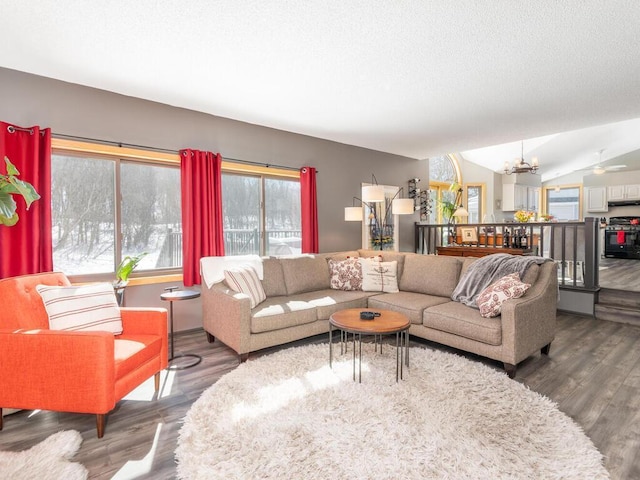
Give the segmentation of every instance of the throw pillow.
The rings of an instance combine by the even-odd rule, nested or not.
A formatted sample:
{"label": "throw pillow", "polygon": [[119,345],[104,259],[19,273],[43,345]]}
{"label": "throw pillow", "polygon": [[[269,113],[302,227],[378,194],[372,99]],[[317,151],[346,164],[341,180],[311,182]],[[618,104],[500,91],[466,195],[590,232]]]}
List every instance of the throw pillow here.
{"label": "throw pillow", "polygon": [[371,291],[393,293],[398,292],[397,269],[397,261],[387,262],[382,262],[365,259],[360,260],[362,271],[362,291]]}
{"label": "throw pillow", "polygon": [[503,277],[483,290],[477,298],[476,303],[479,308],[481,316],[486,318],[495,317],[501,314],[501,308],[504,301],[513,298],[518,298],[522,297],[531,285],[520,281],[519,274],[516,272]]}
{"label": "throw pillow", "polygon": [[121,334],[123,329],[121,317],[113,287],[109,282],[79,286],[57,286],[37,285],[36,289],[42,298],[49,320],[49,329],[54,330],[79,331],[107,331],[117,335]]}
{"label": "throw pillow", "polygon": [[250,266],[246,266],[227,270],[224,270],[225,281],[230,288],[236,292],[245,294],[249,296],[251,308],[255,308],[260,303],[266,299],[266,295],[261,282],[258,277],[256,270]]}
{"label": "throw pillow", "polygon": [[348,258],[344,260],[328,260],[330,275],[330,285],[332,289],[349,291],[358,290],[362,290],[362,268],[360,262],[357,258]]}

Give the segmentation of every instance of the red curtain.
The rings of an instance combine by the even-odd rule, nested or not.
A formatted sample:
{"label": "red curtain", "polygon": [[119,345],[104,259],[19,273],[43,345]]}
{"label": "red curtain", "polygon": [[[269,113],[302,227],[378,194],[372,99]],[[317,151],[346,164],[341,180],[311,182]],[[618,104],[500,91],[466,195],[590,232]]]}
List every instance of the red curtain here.
{"label": "red curtain", "polygon": [[10,227],[0,224],[0,278],[49,271],[53,270],[51,212],[51,129],[42,129],[37,126],[25,128],[0,122],[0,172],[6,175],[6,156],[20,173],[18,178],[33,185],[41,198],[33,203],[28,211],[21,196],[15,196],[19,218],[18,223]]}
{"label": "red curtain", "polygon": [[302,253],[319,253],[318,227],[317,202],[316,177],[316,169],[311,167],[303,167],[300,171],[301,197],[301,215]]}
{"label": "red curtain", "polygon": [[221,172],[222,158],[220,154],[188,149],[180,150],[181,164],[181,179],[183,262],[183,281],[185,286],[190,286],[201,283],[199,263],[201,257],[212,256],[224,256]]}

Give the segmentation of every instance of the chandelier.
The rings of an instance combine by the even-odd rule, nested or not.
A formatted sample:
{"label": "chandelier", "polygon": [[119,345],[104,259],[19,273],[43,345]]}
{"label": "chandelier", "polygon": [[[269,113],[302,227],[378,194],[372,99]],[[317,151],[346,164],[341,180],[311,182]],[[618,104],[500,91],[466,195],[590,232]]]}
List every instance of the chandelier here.
{"label": "chandelier", "polygon": [[523,153],[524,149],[523,145],[524,143],[522,140],[521,145],[521,155],[520,159],[515,159],[513,167],[510,167],[509,162],[505,162],[504,167],[504,174],[510,175],[516,173],[527,173],[535,174],[537,171],[539,166],[537,157],[533,157],[530,164],[524,160],[524,155]]}

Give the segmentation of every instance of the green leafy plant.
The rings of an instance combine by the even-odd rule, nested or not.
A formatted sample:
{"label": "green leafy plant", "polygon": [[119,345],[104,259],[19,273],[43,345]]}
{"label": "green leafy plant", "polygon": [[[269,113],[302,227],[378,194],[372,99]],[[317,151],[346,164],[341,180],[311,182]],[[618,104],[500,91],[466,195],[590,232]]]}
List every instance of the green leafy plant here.
{"label": "green leafy plant", "polygon": [[21,180],[17,178],[20,174],[16,167],[10,161],[7,157],[5,157],[6,169],[6,174],[0,174],[0,225],[13,226],[18,222],[19,218],[16,212],[17,205],[13,196],[18,195],[22,196],[28,210],[32,203],[41,197],[30,183]]}
{"label": "green leafy plant", "polygon": [[[438,203],[438,209],[442,215],[442,219],[444,223],[449,223],[452,219],[453,215],[458,207],[455,202],[455,200],[440,200]],[[449,191],[454,193],[454,199],[457,198],[457,193],[460,187],[455,181],[449,187]]]}
{"label": "green leafy plant", "polygon": [[116,276],[117,280],[114,284],[114,288],[118,289],[123,288],[127,285],[129,276],[137,266],[144,257],[149,253],[146,252],[140,253],[142,254],[131,256],[126,256],[120,263],[116,271]]}

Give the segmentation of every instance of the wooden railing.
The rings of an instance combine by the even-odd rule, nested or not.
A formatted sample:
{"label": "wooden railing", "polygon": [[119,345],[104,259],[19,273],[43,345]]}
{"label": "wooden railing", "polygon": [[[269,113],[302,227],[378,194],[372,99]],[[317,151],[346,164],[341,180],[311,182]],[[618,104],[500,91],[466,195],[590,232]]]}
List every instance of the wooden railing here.
{"label": "wooden railing", "polygon": [[[225,251],[226,255],[260,254],[260,235],[258,229],[228,229],[224,231]],[[301,230],[269,230],[265,232],[265,250],[267,255],[282,255],[300,253],[301,249]],[[156,268],[182,266],[182,232],[174,232],[170,231],[165,238],[156,264]]]}
{"label": "wooden railing", "polygon": [[[417,222],[415,226],[415,244],[417,253],[426,254],[436,254],[438,247],[450,245],[467,245],[474,248],[515,246],[513,240],[514,231],[519,235],[526,233],[527,241],[527,248],[532,250],[533,254],[553,259],[558,265],[558,279],[561,287],[575,288],[593,290],[599,288],[598,268],[600,255],[598,218],[589,217],[583,222],[498,223],[480,224],[457,224],[453,226],[445,224],[428,224]],[[471,228],[476,235],[468,233]]]}

